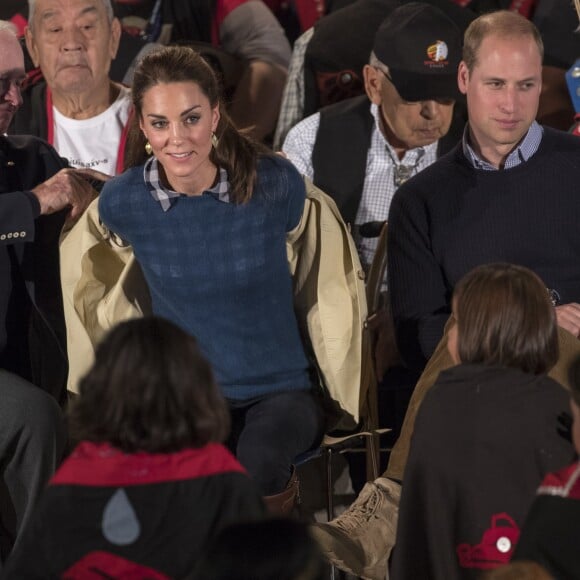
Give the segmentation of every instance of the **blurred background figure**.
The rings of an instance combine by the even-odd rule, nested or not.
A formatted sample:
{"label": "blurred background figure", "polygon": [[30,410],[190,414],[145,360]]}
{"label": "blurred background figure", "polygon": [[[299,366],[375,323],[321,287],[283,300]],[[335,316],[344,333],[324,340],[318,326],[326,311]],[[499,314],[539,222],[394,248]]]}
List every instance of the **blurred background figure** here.
{"label": "blurred background figure", "polygon": [[206,55],[220,71],[224,85],[230,89],[228,109],[234,122],[239,129],[248,129],[251,135],[258,140],[271,141],[277,119],[291,51],[289,42],[280,24],[265,3],[260,0],[139,0],[131,2],[116,0],[116,9],[123,22],[128,26],[140,27],[147,40],[165,44],[175,43],[190,44]]}
{"label": "blurred background figure", "polygon": [[70,430],[78,444],[53,477],[17,549],[10,558],[4,578],[86,577],[98,573],[103,577],[183,578],[190,572],[216,533],[234,522],[263,518],[265,511],[258,490],[237,461],[222,444],[228,435],[229,419],[227,406],[214,380],[212,371],[193,338],[165,319],[150,317],[126,321],[111,331],[97,349],[94,365],[79,385],[79,394],[70,409]]}

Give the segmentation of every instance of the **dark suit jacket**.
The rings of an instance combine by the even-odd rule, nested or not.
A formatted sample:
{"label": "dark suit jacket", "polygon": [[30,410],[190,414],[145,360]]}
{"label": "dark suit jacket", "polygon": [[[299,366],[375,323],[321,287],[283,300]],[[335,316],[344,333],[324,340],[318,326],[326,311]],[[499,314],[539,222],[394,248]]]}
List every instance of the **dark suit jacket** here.
{"label": "dark suit jacket", "polygon": [[60,401],[64,397],[67,369],[65,329],[60,286],[58,242],[66,211],[47,216],[40,216],[39,202],[30,190],[66,166],[66,161],[59,156],[54,149],[42,140],[28,136],[0,136],[0,367],[20,375],[52,394]]}

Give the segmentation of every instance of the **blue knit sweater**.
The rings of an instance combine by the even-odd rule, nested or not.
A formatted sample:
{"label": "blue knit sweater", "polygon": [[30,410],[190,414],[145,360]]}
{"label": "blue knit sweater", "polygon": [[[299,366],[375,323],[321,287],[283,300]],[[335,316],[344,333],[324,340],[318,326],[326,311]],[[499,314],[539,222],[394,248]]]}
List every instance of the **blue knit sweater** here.
{"label": "blue knit sweater", "polygon": [[180,196],[166,213],[152,196],[144,181],[143,167],[134,168],[107,183],[100,196],[99,211],[104,224],[132,246],[149,286],[154,313],[172,321],[197,338],[202,349],[212,364],[218,381],[226,398],[241,401],[277,392],[310,388],[308,365],[293,308],[292,282],[286,257],[285,234],[298,224],[304,207],[305,187],[302,178],[289,162],[279,157],[265,157],[259,160],[257,185],[250,201],[245,204],[226,203],[207,192],[199,196]]}

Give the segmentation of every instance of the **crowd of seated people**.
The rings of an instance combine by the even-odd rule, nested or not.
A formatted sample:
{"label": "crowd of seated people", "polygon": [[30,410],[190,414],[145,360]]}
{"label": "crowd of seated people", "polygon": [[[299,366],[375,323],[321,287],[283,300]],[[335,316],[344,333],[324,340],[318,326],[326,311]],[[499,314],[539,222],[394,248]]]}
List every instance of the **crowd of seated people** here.
{"label": "crowd of seated people", "polygon": [[[578,447],[578,379],[571,371],[580,359],[580,208],[574,195],[580,175],[580,140],[570,133],[576,110],[564,77],[580,52],[573,5],[554,2],[358,0],[331,1],[217,0],[30,0],[3,4],[0,13],[0,83],[0,573],[9,577],[82,577],[92,568],[115,577],[196,578],[322,578],[322,557],[344,571],[365,578],[470,578],[508,563],[559,578],[574,578],[580,565],[572,545],[551,542],[563,512],[567,534],[576,531],[574,442]],[[329,397],[352,426],[358,419],[365,305],[361,279],[373,260],[377,242],[366,238],[364,225],[388,223],[388,263],[383,312],[373,323],[395,334],[398,364],[413,377],[411,398],[384,475],[366,484],[351,507],[335,520],[306,527],[267,517],[295,515],[300,494],[295,458],[317,446],[330,426]],[[288,536],[288,561],[282,560],[281,536]],[[572,389],[572,428],[565,389]],[[64,284],[73,269],[76,285]]]}
{"label": "crowd of seated people", "polygon": [[[424,371],[413,392],[400,437],[391,453],[385,476],[368,485],[352,508],[331,524],[318,529],[330,557],[339,562],[349,562],[370,577],[384,577],[389,550],[396,538],[381,522],[396,518],[399,497],[392,487],[405,480],[405,469],[415,421],[421,402],[441,370],[452,365],[447,352],[447,335],[443,330],[451,312],[451,294],[459,279],[472,268],[499,259],[526,266],[540,275],[552,299],[560,331],[560,358],[550,372],[560,383],[569,386],[568,370],[578,351],[578,277],[574,274],[580,249],[576,228],[575,178],[578,143],[572,136],[535,123],[541,91],[543,42],[537,28],[528,20],[510,11],[501,11],[480,16],[467,28],[457,82],[467,101],[468,124],[463,136],[453,151],[401,186],[394,195],[389,214],[388,259],[389,290],[399,349],[407,365]],[[573,177],[566,187],[561,187],[563,175]],[[559,175],[558,185],[551,172]],[[357,552],[358,560],[348,557]],[[547,198],[551,213],[546,213]]]}

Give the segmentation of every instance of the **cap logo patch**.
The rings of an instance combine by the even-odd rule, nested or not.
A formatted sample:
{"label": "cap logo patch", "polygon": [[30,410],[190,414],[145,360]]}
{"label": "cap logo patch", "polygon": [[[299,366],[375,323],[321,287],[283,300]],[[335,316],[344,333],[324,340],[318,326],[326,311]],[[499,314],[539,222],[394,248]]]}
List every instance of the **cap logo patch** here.
{"label": "cap logo patch", "polygon": [[448,63],[447,59],[448,55],[448,47],[446,43],[442,40],[438,40],[429,46],[428,45],[426,52],[431,62],[427,61],[424,64],[431,65],[434,63],[444,65]]}

